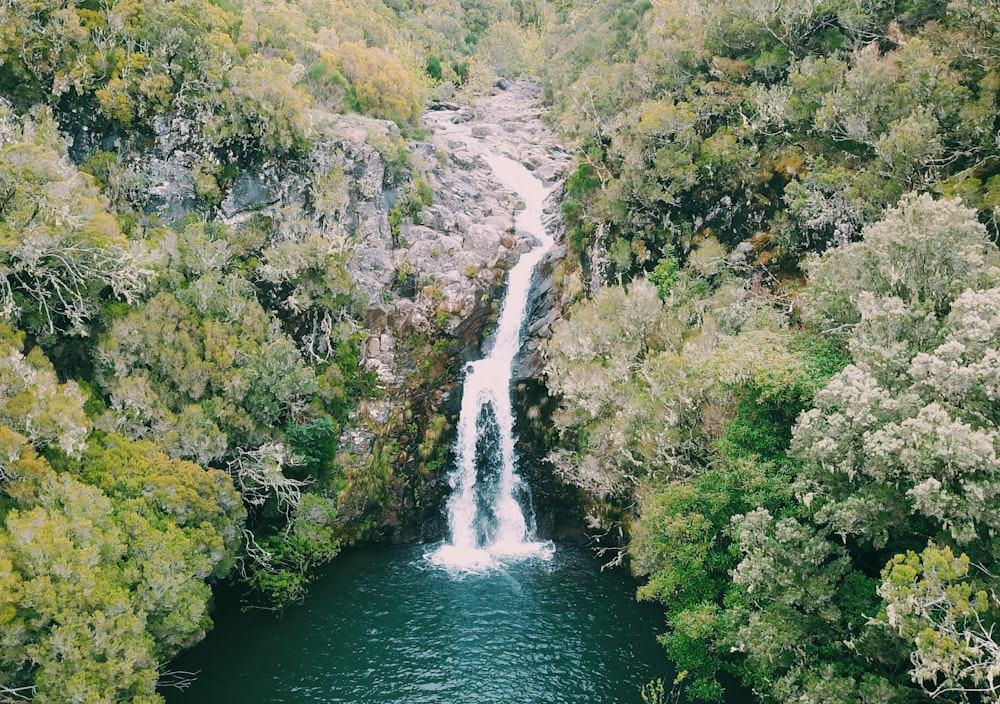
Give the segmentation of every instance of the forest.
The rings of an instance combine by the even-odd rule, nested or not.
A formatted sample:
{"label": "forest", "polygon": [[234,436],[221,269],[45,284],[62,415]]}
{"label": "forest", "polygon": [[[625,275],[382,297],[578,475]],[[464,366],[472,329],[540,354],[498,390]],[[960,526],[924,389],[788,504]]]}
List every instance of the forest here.
{"label": "forest", "polygon": [[[426,132],[421,116],[427,101],[487,91],[497,76],[539,75],[551,120],[574,155],[562,197],[567,255],[555,271],[564,313],[544,351],[549,411],[534,419],[546,445],[546,468],[602,534],[625,536],[600,551],[640,579],[638,597],[662,604],[664,657],[677,664],[677,679],[646,689],[650,702],[677,695],[716,702],[738,681],[764,702],[986,702],[1000,699],[1000,537],[1000,122],[1000,3],[983,0],[0,0],[0,701],[160,703],[171,659],[210,630],[212,588],[231,581],[242,585],[249,606],[282,610],[302,600],[314,571],[354,542],[386,539],[403,516],[432,501],[451,442],[446,413],[427,401],[455,369],[458,342],[444,334],[411,337],[407,385],[414,405],[385,423],[369,456],[353,456],[345,439],[360,404],[380,399],[379,379],[360,362],[369,302],[349,264],[360,185],[343,167],[337,124],[365,124],[365,142],[386,167],[385,186],[403,194],[388,219],[394,228],[434,202],[411,146]],[[231,218],[234,191],[277,163],[301,185],[303,207]],[[151,154],[169,153],[185,160],[183,201],[154,189]]]}
{"label": "forest", "polygon": [[996,701],[1000,693],[1000,649],[997,638],[998,370],[997,185],[1000,181],[997,127],[1000,8],[994,1],[665,0],[658,2],[570,2],[558,4],[556,24],[580,41],[550,41],[545,79],[555,115],[578,157],[563,204],[569,250],[563,273],[585,291],[547,347],[548,390],[558,399],[550,457],[555,472],[588,493],[595,516],[623,525],[631,539],[620,556],[644,580],[638,596],[663,603],[668,621],[661,640],[680,671],[673,688],[696,700],[719,701],[725,681],[740,680],[766,702]]}
{"label": "forest", "polygon": [[[0,444],[0,700],[48,702],[160,702],[172,656],[202,639],[209,628],[212,587],[231,580],[243,585],[248,606],[281,610],[301,600],[316,567],[330,561],[345,544],[381,538],[432,462],[447,453],[441,417],[432,416],[405,447],[406,418],[394,418],[371,456],[357,457],[340,440],[359,402],[378,398],[377,377],[360,363],[367,300],[348,268],[354,208],[364,187],[345,167],[347,143],[336,120],[353,114],[364,133],[358,149],[404,195],[389,220],[414,213],[431,201],[405,140],[420,135],[423,104],[438,86],[489,81],[472,50],[497,44],[490,19],[518,24],[519,9],[504,2],[458,2],[147,0],[6,0],[0,11]],[[273,173],[299,189],[298,202],[277,212],[235,211],[236,193],[255,188],[254,174]],[[425,366],[412,372],[414,390],[440,383],[451,341],[416,337],[410,344]],[[419,463],[395,467],[400,451],[420,445]],[[381,199],[383,178],[371,188]]]}

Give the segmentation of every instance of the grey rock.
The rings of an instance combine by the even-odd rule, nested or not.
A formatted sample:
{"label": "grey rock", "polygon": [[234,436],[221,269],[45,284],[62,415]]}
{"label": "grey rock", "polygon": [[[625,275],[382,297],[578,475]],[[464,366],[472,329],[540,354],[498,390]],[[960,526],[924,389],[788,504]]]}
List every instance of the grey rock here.
{"label": "grey rock", "polygon": [[355,149],[351,155],[355,160],[353,176],[354,175],[355,185],[359,198],[366,200],[371,200],[382,193],[385,180],[385,167],[377,151],[367,146],[354,145]]}
{"label": "grey rock", "polygon": [[[504,191],[478,151],[492,148],[530,167],[543,182],[557,182],[566,170],[567,156],[533,104],[541,90],[538,81],[503,79],[500,92],[471,108],[446,100],[431,105],[425,121],[437,131],[428,141],[409,143],[410,156],[434,191],[434,202],[400,225],[395,236],[387,218],[409,186],[407,170],[390,166],[374,145],[395,143],[401,137],[396,124],[355,115],[334,115],[318,110],[313,113],[314,135],[312,152],[297,159],[248,166],[239,172],[212,215],[234,225],[259,216],[269,217],[274,238],[302,237],[304,232],[318,232],[351,251],[347,267],[368,302],[362,325],[368,334],[362,350],[363,364],[377,373],[381,391],[378,401],[361,405],[345,429],[340,447],[363,462],[375,439],[371,424],[383,423],[402,407],[407,397],[407,378],[420,360],[407,359],[405,340],[413,334],[452,335],[461,340],[469,357],[477,356],[486,326],[496,314],[495,302],[506,272],[531,245],[530,238],[514,231],[515,215],[524,206],[516,195]],[[156,150],[135,163],[148,187],[143,188],[144,206],[171,224],[206,206],[198,201],[194,187],[194,164],[215,157],[199,144],[200,134],[189,119],[164,117],[156,120]],[[547,275],[540,274],[530,302],[529,337],[517,364],[519,378],[536,377],[541,368],[539,346],[561,314],[550,267]],[[546,209],[546,226],[558,234],[560,210],[555,199]],[[317,206],[316,184],[333,182],[323,206]],[[457,127],[476,137],[474,141],[448,134]]]}
{"label": "grey rock", "polygon": [[519,381],[538,378],[542,375],[544,368],[542,349],[545,340],[551,337],[554,325],[563,317],[564,303],[559,287],[555,283],[554,276],[556,268],[566,255],[566,245],[557,245],[545,256],[536,269],[528,302],[527,327],[525,344],[515,358],[513,368],[513,379]]}
{"label": "grey rock", "polygon": [[165,224],[173,226],[198,208],[194,185],[192,166],[197,157],[194,153],[184,152],[175,152],[170,158],[150,158],[145,165],[142,175],[149,185],[146,192],[146,198],[143,208],[150,213],[156,213]]}
{"label": "grey rock", "polygon": [[388,313],[388,322],[392,329],[399,330],[404,330],[408,327],[414,312],[415,304],[412,300],[406,299],[402,299],[395,302]]}
{"label": "grey rock", "polygon": [[237,215],[260,211],[277,203],[279,198],[266,174],[262,172],[244,172],[239,174],[228,194],[220,206],[224,220],[231,222]]}

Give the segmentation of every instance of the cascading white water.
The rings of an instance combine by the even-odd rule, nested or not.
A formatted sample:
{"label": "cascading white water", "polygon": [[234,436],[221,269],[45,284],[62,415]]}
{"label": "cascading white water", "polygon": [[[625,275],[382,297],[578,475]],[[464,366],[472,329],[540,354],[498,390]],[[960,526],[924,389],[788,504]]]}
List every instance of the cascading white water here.
{"label": "cascading white water", "polygon": [[465,129],[452,126],[447,131],[479,151],[504,187],[517,194],[526,205],[515,218],[515,227],[534,236],[539,244],[521,256],[509,273],[507,289],[488,356],[466,366],[456,446],[457,463],[448,478],[453,490],[447,506],[451,541],[437,549],[431,556],[432,561],[444,567],[463,570],[488,569],[502,560],[534,556],[551,556],[551,543],[534,541],[534,529],[526,488],[518,474],[513,432],[514,416],[511,400],[512,364],[522,342],[521,333],[525,318],[532,275],[537,264],[554,244],[542,221],[544,202],[550,191],[520,163],[479,145]]}

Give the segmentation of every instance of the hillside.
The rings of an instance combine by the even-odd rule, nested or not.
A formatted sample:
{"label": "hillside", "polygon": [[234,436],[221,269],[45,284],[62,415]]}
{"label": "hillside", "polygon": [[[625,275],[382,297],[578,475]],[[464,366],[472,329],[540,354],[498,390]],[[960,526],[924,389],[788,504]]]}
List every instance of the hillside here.
{"label": "hillside", "polygon": [[[281,610],[301,600],[316,569],[349,544],[365,540],[412,540],[439,520],[443,468],[450,451],[450,403],[464,349],[476,349],[493,314],[492,302],[519,241],[508,233],[516,202],[496,188],[483,165],[449,158],[422,123],[426,100],[493,84],[488,58],[496,40],[493,21],[521,26],[523,8],[504,2],[281,2],[185,0],[0,3],[0,377],[0,649],[0,700],[161,702],[156,683],[176,652],[199,641],[210,627],[211,586],[227,580],[243,585],[247,606]],[[458,208],[470,189],[485,194],[476,208]]]}
{"label": "hillside", "polygon": [[619,526],[631,537],[619,554],[644,581],[639,597],[662,602],[669,622],[662,640],[682,674],[673,687],[696,699],[719,700],[727,672],[752,687],[764,702],[996,701],[997,693],[997,463],[996,364],[998,123],[998,9],[994,3],[710,0],[559,3],[545,81],[557,117],[578,158],[563,205],[570,251],[562,272],[580,298],[547,347],[548,389],[558,400],[550,461],[558,475],[587,491],[594,520],[611,536]]}

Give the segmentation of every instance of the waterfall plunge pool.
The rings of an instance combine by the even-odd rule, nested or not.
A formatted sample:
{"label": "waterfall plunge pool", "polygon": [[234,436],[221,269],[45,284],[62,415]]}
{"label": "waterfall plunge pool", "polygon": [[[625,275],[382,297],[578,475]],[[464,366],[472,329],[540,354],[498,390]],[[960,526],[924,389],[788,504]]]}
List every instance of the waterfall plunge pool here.
{"label": "waterfall plunge pool", "polygon": [[600,564],[583,546],[557,545],[551,555],[516,562],[481,573],[456,576],[428,561],[429,546],[402,548],[357,548],[337,558],[314,584],[305,603],[279,617],[267,612],[240,613],[237,603],[220,603],[216,627],[203,642],[170,664],[173,670],[201,671],[192,685],[184,691],[166,690],[168,704],[329,704],[642,704],[641,687],[651,679],[663,678],[668,686],[674,675],[655,635],[663,629],[662,612],[654,606],[634,601],[634,583],[622,569],[600,571]]}

